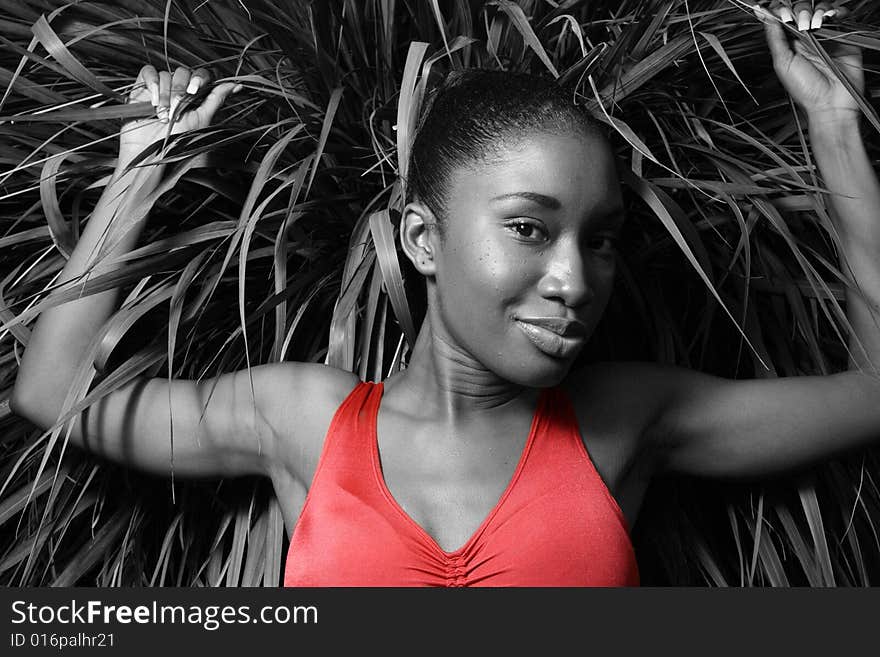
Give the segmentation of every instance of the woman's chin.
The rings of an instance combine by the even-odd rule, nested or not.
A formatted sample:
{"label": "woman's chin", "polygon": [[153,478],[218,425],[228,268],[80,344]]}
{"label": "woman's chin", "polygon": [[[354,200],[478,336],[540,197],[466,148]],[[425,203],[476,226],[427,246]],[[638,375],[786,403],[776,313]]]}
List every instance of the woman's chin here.
{"label": "woman's chin", "polygon": [[528,362],[521,362],[521,367],[515,369],[507,368],[501,375],[512,383],[532,388],[544,388],[559,385],[566,377],[571,369],[574,362],[573,358],[560,359],[543,357],[539,359],[528,359]]}

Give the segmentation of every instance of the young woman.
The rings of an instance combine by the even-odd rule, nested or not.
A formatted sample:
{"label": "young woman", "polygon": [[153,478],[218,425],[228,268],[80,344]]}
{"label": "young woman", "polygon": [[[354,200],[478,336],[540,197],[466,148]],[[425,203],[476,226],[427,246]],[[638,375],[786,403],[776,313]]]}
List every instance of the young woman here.
{"label": "young woman", "polygon": [[[105,397],[76,420],[71,437],[86,448],[138,468],[164,473],[171,467],[169,423],[174,423],[173,471],[207,476],[266,475],[274,485],[291,539],[284,584],[329,586],[480,585],[638,585],[639,576],[629,535],[651,477],[661,471],[725,477],[762,476],[804,466],[880,437],[880,381],[869,372],[880,359],[880,335],[872,311],[880,297],[880,189],[859,135],[859,107],[844,86],[799,40],[789,43],[784,22],[806,31],[836,10],[827,5],[805,13],[797,5],[761,12],[776,72],[807,118],[813,151],[830,194],[847,261],[868,299],[847,296],[848,317],[857,333],[850,371],[827,376],[763,380],[727,380],[684,369],[647,363],[597,363],[573,371],[572,363],[603,315],[615,275],[615,245],[623,220],[623,205],[611,149],[591,120],[551,80],[502,73],[468,72],[452,78],[438,92],[414,142],[401,233],[403,251],[427,282],[427,313],[406,369],[377,384],[360,382],[354,374],[317,364],[273,363],[203,381],[139,379]],[[145,66],[131,100],[152,100],[160,121],[133,121],[123,129],[118,166],[65,269],[62,281],[81,276],[112,221],[138,219],[114,251],[128,250],[136,243],[145,218],[129,216],[162,176],[160,166],[125,169],[142,148],[165,135],[205,126],[235,86],[218,84],[200,106],[176,118],[177,103],[210,81],[206,70],[160,72]],[[82,353],[118,301],[111,290],[43,312],[25,352],[11,402],[15,412],[46,428],[54,424]],[[863,88],[860,52],[845,52],[835,59],[857,89]]]}

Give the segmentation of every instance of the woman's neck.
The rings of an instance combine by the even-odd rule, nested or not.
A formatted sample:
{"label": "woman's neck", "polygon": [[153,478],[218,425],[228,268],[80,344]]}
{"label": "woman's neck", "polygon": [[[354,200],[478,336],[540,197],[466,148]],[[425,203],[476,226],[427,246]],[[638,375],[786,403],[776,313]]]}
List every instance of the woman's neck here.
{"label": "woman's neck", "polygon": [[453,423],[460,421],[476,411],[487,411],[507,404],[519,398],[528,397],[529,388],[506,381],[487,369],[462,349],[432,329],[430,318],[425,318],[406,369],[386,381],[386,391],[403,384],[401,393],[418,400],[426,415],[440,416]]}

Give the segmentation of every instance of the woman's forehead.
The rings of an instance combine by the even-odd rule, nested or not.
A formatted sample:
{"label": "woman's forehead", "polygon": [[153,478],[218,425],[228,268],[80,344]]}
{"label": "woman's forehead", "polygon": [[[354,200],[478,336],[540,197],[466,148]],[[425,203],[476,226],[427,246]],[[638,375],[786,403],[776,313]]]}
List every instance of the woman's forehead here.
{"label": "woman's forehead", "polygon": [[572,134],[539,133],[501,144],[485,157],[455,171],[451,181],[450,198],[495,205],[502,204],[533,203],[555,211],[571,205],[582,207],[586,203],[593,205],[620,205],[620,188],[614,157],[610,148],[602,138]]}

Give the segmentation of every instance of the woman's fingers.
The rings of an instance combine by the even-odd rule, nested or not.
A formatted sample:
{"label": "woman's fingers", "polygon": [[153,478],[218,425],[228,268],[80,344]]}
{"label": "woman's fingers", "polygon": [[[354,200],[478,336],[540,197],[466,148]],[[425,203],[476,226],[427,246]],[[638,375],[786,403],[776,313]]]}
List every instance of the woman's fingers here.
{"label": "woman's fingers", "polygon": [[230,93],[236,93],[241,89],[241,85],[233,82],[227,82],[215,85],[200,106],[199,111],[204,113],[205,120],[209,122]]}
{"label": "woman's fingers", "polygon": [[210,72],[205,68],[198,68],[193,72],[186,90],[188,94],[197,94],[200,88],[204,88],[210,82],[211,78]]}
{"label": "woman's fingers", "polygon": [[[212,81],[212,75],[207,68],[190,69],[186,67],[179,67],[172,73],[168,71],[157,71],[152,65],[145,65],[141,70],[129,95],[129,101],[143,102],[148,99],[155,106],[157,118],[164,123],[179,120],[180,109],[185,109],[190,99],[208,88]],[[230,82],[217,85],[209,90],[198,108],[200,116],[197,124],[204,120],[208,123],[229,94],[237,92],[243,87],[239,84]],[[180,103],[187,101],[182,108]]]}
{"label": "woman's fingers", "polygon": [[783,2],[780,0],[774,0],[769,7],[769,11],[783,22],[786,23],[794,22],[795,18],[790,5],[788,2]]}
{"label": "woman's fingers", "polygon": [[771,16],[766,20],[764,20],[766,38],[771,53],[775,68],[779,71],[783,71],[788,68],[794,55],[783,27],[780,21]]}
{"label": "woman's fingers", "polygon": [[187,90],[191,77],[191,73],[189,68],[182,67],[178,67],[172,76],[169,113],[169,120],[176,120],[177,109],[180,102]]}
{"label": "woman's fingers", "polygon": [[801,1],[795,3],[792,8],[792,13],[796,21],[797,27],[799,31],[805,31],[809,29],[812,17],[812,2],[807,2]]}
{"label": "woman's fingers", "polygon": [[759,5],[753,5],[754,14],[765,23],[768,17],[773,17],[784,23],[791,23],[797,26],[798,31],[806,31],[821,28],[826,21],[835,18],[839,19],[848,15],[849,11],[844,7],[838,6],[831,2],[820,2],[816,3],[804,1],[790,2],[786,0],[773,0],[765,10]]}
{"label": "woman's fingers", "polygon": [[143,67],[142,71],[147,89],[150,91],[151,98],[151,102],[154,106],[158,106],[159,102],[159,77],[158,72],[154,66],[150,65],[147,65]]}
{"label": "woman's fingers", "polygon": [[826,17],[830,14],[832,7],[830,3],[826,2],[820,2],[815,5],[814,13],[811,24],[811,29],[817,29],[821,27]]}
{"label": "woman's fingers", "polygon": [[129,95],[129,102],[151,102],[154,106],[158,104],[158,74],[155,68],[150,65],[146,65],[141,68]]}
{"label": "woman's fingers", "polygon": [[170,107],[171,87],[171,73],[167,71],[159,71],[159,101],[157,107],[157,115],[160,120],[164,122],[168,121]]}

